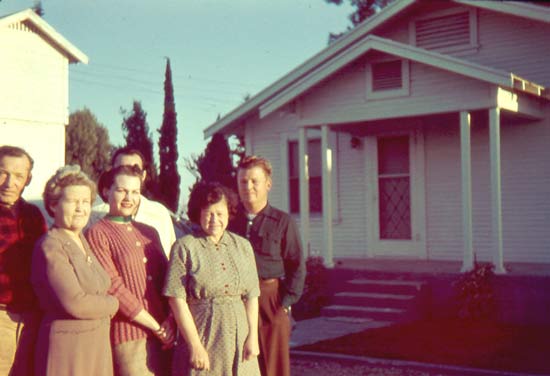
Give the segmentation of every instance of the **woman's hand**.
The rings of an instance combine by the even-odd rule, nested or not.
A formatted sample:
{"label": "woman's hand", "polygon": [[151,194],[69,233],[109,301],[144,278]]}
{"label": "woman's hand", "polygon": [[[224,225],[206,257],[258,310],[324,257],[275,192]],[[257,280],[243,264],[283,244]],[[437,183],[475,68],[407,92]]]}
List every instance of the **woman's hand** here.
{"label": "woman's hand", "polygon": [[175,322],[171,315],[160,325],[159,331],[155,333],[160,340],[163,344],[163,349],[167,349],[172,347],[176,338],[177,332]]}
{"label": "woman's hand", "polygon": [[243,357],[242,362],[255,359],[258,356],[260,352],[259,348],[259,344],[257,336],[255,336],[255,338],[248,336],[244,343],[243,353]]}
{"label": "woman's hand", "polygon": [[190,348],[190,364],[192,368],[199,370],[206,370],[206,371],[210,370],[210,363],[208,354],[206,350],[202,344],[198,343]]}

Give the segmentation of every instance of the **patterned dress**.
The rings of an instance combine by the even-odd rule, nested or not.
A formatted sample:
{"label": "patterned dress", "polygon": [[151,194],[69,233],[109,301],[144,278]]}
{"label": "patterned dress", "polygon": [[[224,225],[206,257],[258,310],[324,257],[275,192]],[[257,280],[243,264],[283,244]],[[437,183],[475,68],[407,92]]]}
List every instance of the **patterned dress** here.
{"label": "patterned dress", "polygon": [[[203,345],[206,349],[210,360],[210,375],[260,375],[257,359],[242,362],[244,343],[248,335],[248,323],[243,300],[259,296],[259,285],[253,252],[250,244],[246,239],[226,231],[217,245],[208,240],[203,233],[187,235],[179,239],[172,249],[166,283],[164,290],[166,296],[186,299]],[[181,339],[175,349],[173,367],[173,375],[199,375],[205,372],[192,369],[189,363],[189,355],[185,342]]]}

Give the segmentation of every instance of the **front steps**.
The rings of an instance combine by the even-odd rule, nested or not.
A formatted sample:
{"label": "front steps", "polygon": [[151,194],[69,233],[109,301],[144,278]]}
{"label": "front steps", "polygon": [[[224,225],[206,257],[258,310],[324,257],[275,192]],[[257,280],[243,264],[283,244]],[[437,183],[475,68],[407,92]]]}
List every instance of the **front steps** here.
{"label": "front steps", "polygon": [[359,278],[348,281],[341,287],[340,291],[335,293],[331,300],[331,305],[324,307],[321,312],[322,316],[330,318],[341,319],[351,318],[368,321],[373,320],[393,323],[413,320],[419,317],[421,312],[421,299],[424,282],[393,279],[386,277],[382,279],[367,279]]}

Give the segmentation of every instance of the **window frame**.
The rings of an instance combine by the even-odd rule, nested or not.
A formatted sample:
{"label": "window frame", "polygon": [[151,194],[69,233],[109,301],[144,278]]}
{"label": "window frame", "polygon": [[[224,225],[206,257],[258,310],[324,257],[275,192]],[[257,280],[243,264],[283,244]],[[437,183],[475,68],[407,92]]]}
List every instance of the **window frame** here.
{"label": "window frame", "polygon": [[[401,97],[410,95],[410,65],[409,60],[392,57],[389,57],[384,59],[377,59],[376,61],[368,62],[366,65],[366,101],[372,100]],[[382,64],[385,62],[393,62],[395,61],[401,61],[401,87],[399,88],[382,90],[373,90],[373,65]]]}
{"label": "window frame", "polygon": [[428,50],[443,53],[453,53],[454,55],[461,56],[471,54],[476,52],[479,50],[478,19],[478,14],[476,8],[469,8],[462,7],[458,8],[455,8],[437,11],[429,14],[413,17],[409,22],[409,43],[417,48],[416,37],[416,22],[447,16],[455,15],[461,13],[468,12],[469,16],[469,27],[470,39],[468,44],[445,47],[441,48],[431,49]]}

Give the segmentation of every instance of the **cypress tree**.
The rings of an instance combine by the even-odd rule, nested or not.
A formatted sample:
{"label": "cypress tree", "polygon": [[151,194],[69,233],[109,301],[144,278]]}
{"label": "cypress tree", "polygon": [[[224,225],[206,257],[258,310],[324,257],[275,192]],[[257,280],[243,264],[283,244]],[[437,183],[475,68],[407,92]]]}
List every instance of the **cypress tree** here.
{"label": "cypress tree", "polygon": [[171,67],[169,58],[167,58],[164,86],[164,108],[163,121],[160,129],[159,148],[160,169],[159,176],[159,182],[163,182],[158,187],[158,199],[168,208],[174,212],[178,209],[180,189],[180,176],[177,169],[178,152],[177,147],[177,123],[174,98]]}

